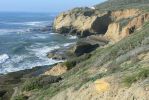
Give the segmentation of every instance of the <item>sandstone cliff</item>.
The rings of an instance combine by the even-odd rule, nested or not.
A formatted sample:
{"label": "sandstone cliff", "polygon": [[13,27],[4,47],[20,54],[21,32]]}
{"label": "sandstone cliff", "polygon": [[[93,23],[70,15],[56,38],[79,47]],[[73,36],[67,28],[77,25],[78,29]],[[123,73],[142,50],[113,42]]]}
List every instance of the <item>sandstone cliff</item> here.
{"label": "sandstone cliff", "polygon": [[[149,39],[149,23],[145,23],[140,30],[136,31],[128,37],[112,45],[108,45],[106,46],[100,47],[93,52],[88,56],[83,56],[75,58],[70,59],[64,63],[63,62],[64,66],[58,65],[54,67],[50,70],[46,72],[46,75],[51,75],[56,76],[56,80],[49,76],[42,76],[43,78],[39,80],[37,77],[36,81],[31,81],[35,78],[31,78],[31,80],[23,83],[23,87],[25,86],[28,91],[23,90],[20,92],[16,92],[19,96],[28,97],[28,100],[148,100],[149,96]],[[67,71],[68,66],[72,68]],[[38,87],[38,84],[40,84],[43,87]]]}
{"label": "sandstone cliff", "polygon": [[[148,9],[149,5],[149,0],[110,0],[95,7],[97,9],[83,8],[77,8],[67,12],[61,14],[55,19],[53,28],[57,32],[62,34],[66,34],[77,35],[81,37],[86,37],[81,39],[77,42],[78,44],[69,51],[75,52],[78,56],[72,56],[64,62],[55,66],[49,70],[45,71],[41,76],[33,77],[26,79],[22,79],[24,82],[15,91],[14,96],[15,100],[19,100],[25,97],[29,100],[148,100],[149,96],[149,13]],[[116,43],[110,43],[106,44],[109,40]],[[95,48],[94,49],[94,45],[100,45]]]}
{"label": "sandstone cliff", "polygon": [[103,34],[105,33],[108,26],[111,22],[110,13],[106,13],[99,16],[98,16],[93,13],[93,14],[89,16],[83,13],[78,14],[77,12],[73,12],[73,14],[70,10],[69,12],[65,12],[61,14],[55,19],[54,24],[54,30],[59,33],[68,34],[74,34],[82,37],[94,34]]}
{"label": "sandstone cliff", "polygon": [[73,10],[71,11],[65,12],[61,14],[56,18],[54,22],[54,26],[53,26],[55,31],[62,34],[68,34],[77,35],[83,37],[95,34],[101,34],[105,35],[106,38],[114,42],[116,42],[127,36],[132,33],[136,30],[140,28],[141,28],[142,25],[149,20],[149,13],[143,11],[138,9],[127,9],[112,11],[102,12],[102,13],[97,11],[99,10],[95,10],[89,9],[91,10],[87,13],[92,12],[91,14],[87,15],[81,12],[82,13],[74,12]]}
{"label": "sandstone cliff", "polygon": [[119,12],[114,12],[113,15],[115,16],[116,20],[115,22],[111,23],[108,27],[108,29],[106,33],[105,32],[105,37],[106,37],[112,41],[116,42],[133,33],[135,33],[133,32],[139,29],[143,26],[143,24],[149,20],[149,13],[145,13],[137,11],[138,10],[130,9],[132,10],[121,11],[123,12],[117,11]]}

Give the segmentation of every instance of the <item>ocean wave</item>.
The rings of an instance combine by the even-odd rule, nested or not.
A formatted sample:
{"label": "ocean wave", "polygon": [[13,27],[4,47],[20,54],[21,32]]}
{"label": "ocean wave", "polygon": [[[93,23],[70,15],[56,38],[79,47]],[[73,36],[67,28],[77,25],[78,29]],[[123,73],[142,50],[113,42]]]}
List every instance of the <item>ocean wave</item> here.
{"label": "ocean wave", "polygon": [[11,63],[6,63],[5,66],[4,64],[2,68],[0,68],[0,74],[6,74],[10,72],[20,71],[21,70],[30,69],[34,67],[39,66],[52,65],[59,62],[64,62],[62,61],[58,61],[51,59],[47,59],[45,60],[33,62],[31,61],[27,61],[21,64],[20,65],[20,66],[15,67],[17,66],[15,66]]}
{"label": "ocean wave", "polygon": [[35,22],[26,22],[23,24],[30,26],[40,26],[48,24],[50,24],[50,22],[48,21],[37,21]]}
{"label": "ocean wave", "polygon": [[70,40],[76,39],[79,37],[70,35],[69,37],[68,35],[68,39],[72,39]]}
{"label": "ocean wave", "polygon": [[27,32],[27,30],[25,29],[0,29],[0,35],[6,35],[7,33],[7,35],[12,33],[16,33],[19,34]]}
{"label": "ocean wave", "polygon": [[36,47],[34,48],[30,48],[30,52],[31,50],[33,54],[34,53],[37,57],[42,59],[46,58],[48,52],[53,51],[51,50],[59,49],[61,47],[59,46],[54,46],[48,47],[50,46],[46,46],[37,48]]}
{"label": "ocean wave", "polygon": [[7,54],[4,54],[0,55],[0,63],[4,63],[8,58],[9,60],[9,56]]}
{"label": "ocean wave", "polygon": [[0,73],[6,73],[4,74],[11,72],[27,69],[30,69],[37,66],[51,65],[59,62],[63,62],[63,60],[56,60],[50,59],[47,57],[47,53],[56,49],[58,49],[62,46],[68,46],[72,44],[73,43],[66,43],[62,45],[58,46],[51,46],[51,47],[43,45],[42,43],[37,43],[33,45],[27,48],[26,48],[29,52],[28,54],[14,55],[13,55],[10,57],[7,55],[6,54],[0,57],[2,63],[3,62],[5,63],[0,64]]}
{"label": "ocean wave", "polygon": [[48,25],[52,23],[52,21],[32,21],[30,22],[8,22],[5,24],[14,25],[18,25],[31,26],[38,26],[36,27],[41,26],[45,25],[43,26]]}
{"label": "ocean wave", "polygon": [[43,34],[36,34],[32,36],[31,39],[47,39],[49,37],[47,35]]}
{"label": "ocean wave", "polygon": [[[3,74],[1,73],[5,74],[11,72],[13,72],[26,69],[30,69],[37,66],[51,65],[59,62],[63,62],[64,61],[60,61],[59,59],[59,61],[51,59],[47,58],[49,57],[45,57],[39,56],[42,58],[38,59],[36,57],[32,57],[32,55],[15,55],[8,59],[8,58],[5,54],[3,59],[5,59],[0,61],[4,61],[2,62],[4,63],[0,64],[0,74]],[[35,60],[30,60],[33,59]]]}
{"label": "ocean wave", "polygon": [[59,34],[57,33],[49,33],[52,35]]}
{"label": "ocean wave", "polygon": [[65,47],[67,47],[76,43],[66,43],[62,45]]}

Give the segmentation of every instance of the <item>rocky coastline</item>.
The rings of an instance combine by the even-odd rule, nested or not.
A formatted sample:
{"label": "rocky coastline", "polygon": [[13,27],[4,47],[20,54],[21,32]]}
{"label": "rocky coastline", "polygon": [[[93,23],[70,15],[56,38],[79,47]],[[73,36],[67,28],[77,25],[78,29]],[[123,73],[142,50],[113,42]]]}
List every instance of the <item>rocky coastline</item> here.
{"label": "rocky coastline", "polygon": [[[54,32],[65,35],[74,35],[79,37],[75,44],[71,45],[67,47],[54,50],[48,53],[47,56],[55,60],[63,60],[64,62],[59,63],[52,65],[42,66],[11,73],[4,75],[0,75],[0,100],[46,100],[82,100],[82,98],[85,100],[113,100],[111,99],[120,100],[118,99],[126,100],[130,99],[135,100],[143,100],[141,99],[147,100],[149,96],[149,89],[148,85],[149,81],[149,61],[149,35],[148,31],[149,23],[149,13],[141,8],[123,8],[119,9],[119,6],[116,10],[111,8],[111,10],[100,11],[96,5],[94,10],[88,7],[82,8],[76,8],[62,13],[55,18],[52,28]],[[106,2],[99,6],[99,7],[112,4],[115,0],[111,0]],[[34,31],[50,31],[47,28],[43,29],[38,29]],[[139,6],[141,4],[147,7],[143,3],[137,0]],[[118,0],[119,3],[124,0]],[[114,5],[115,9],[117,6]]]}

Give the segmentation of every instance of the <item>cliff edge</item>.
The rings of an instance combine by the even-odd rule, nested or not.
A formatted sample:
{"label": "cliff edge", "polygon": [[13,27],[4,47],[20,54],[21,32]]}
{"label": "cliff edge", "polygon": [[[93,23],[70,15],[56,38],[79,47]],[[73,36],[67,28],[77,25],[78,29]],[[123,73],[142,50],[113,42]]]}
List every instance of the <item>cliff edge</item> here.
{"label": "cliff edge", "polygon": [[[92,35],[102,35],[106,37],[108,39],[113,42],[116,42],[122,39],[130,34],[134,33],[136,30],[140,29],[143,24],[149,20],[149,14],[147,10],[148,8],[146,3],[149,3],[147,2],[144,3],[144,2],[140,0],[140,1],[132,2],[131,5],[127,5],[126,4],[124,8],[123,5],[120,9],[118,6],[120,5],[118,5],[114,7],[118,9],[111,9],[113,8],[107,10],[105,9],[104,11],[99,9],[101,5],[102,6],[105,5],[109,5],[109,1],[104,3],[99,6],[95,5],[96,9],[88,8],[89,7],[83,8],[75,8],[69,11],[61,13],[60,15],[56,17],[55,22],[54,20],[53,28],[55,31],[56,32],[63,34],[76,35],[80,37],[84,37]],[[138,5],[144,5],[144,7],[143,8],[139,6]],[[116,0],[110,1],[112,3],[116,1]],[[137,6],[132,6],[133,4],[133,3]],[[123,2],[121,1],[119,0],[119,2]],[[129,7],[126,8],[126,6],[127,6]],[[112,7],[114,6],[109,6]]]}

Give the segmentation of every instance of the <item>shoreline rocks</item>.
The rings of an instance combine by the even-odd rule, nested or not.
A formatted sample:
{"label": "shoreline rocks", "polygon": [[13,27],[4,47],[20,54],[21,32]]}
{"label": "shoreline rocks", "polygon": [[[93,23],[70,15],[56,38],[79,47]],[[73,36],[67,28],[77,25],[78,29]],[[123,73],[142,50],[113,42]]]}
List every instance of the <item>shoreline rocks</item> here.
{"label": "shoreline rocks", "polygon": [[93,35],[89,36],[85,38],[80,38],[76,43],[63,48],[57,49],[52,51],[47,54],[48,58],[55,60],[66,60],[72,57],[77,57],[87,53],[89,53],[93,51],[97,48],[101,46],[103,46],[109,43],[109,42],[104,36],[100,35]]}
{"label": "shoreline rocks", "polygon": [[[38,66],[40,67],[35,67],[31,69],[21,70],[22,71],[12,72],[4,75],[0,75],[0,99],[5,100],[10,100],[11,97],[14,92],[14,87],[17,87],[22,84],[22,81],[23,83],[25,79],[26,81],[26,79],[39,76],[41,74],[50,67],[50,66]],[[52,67],[52,64],[51,66]]]}
{"label": "shoreline rocks", "polygon": [[58,64],[47,70],[44,74],[45,75],[58,76],[63,74],[67,72],[68,68],[61,63]]}

